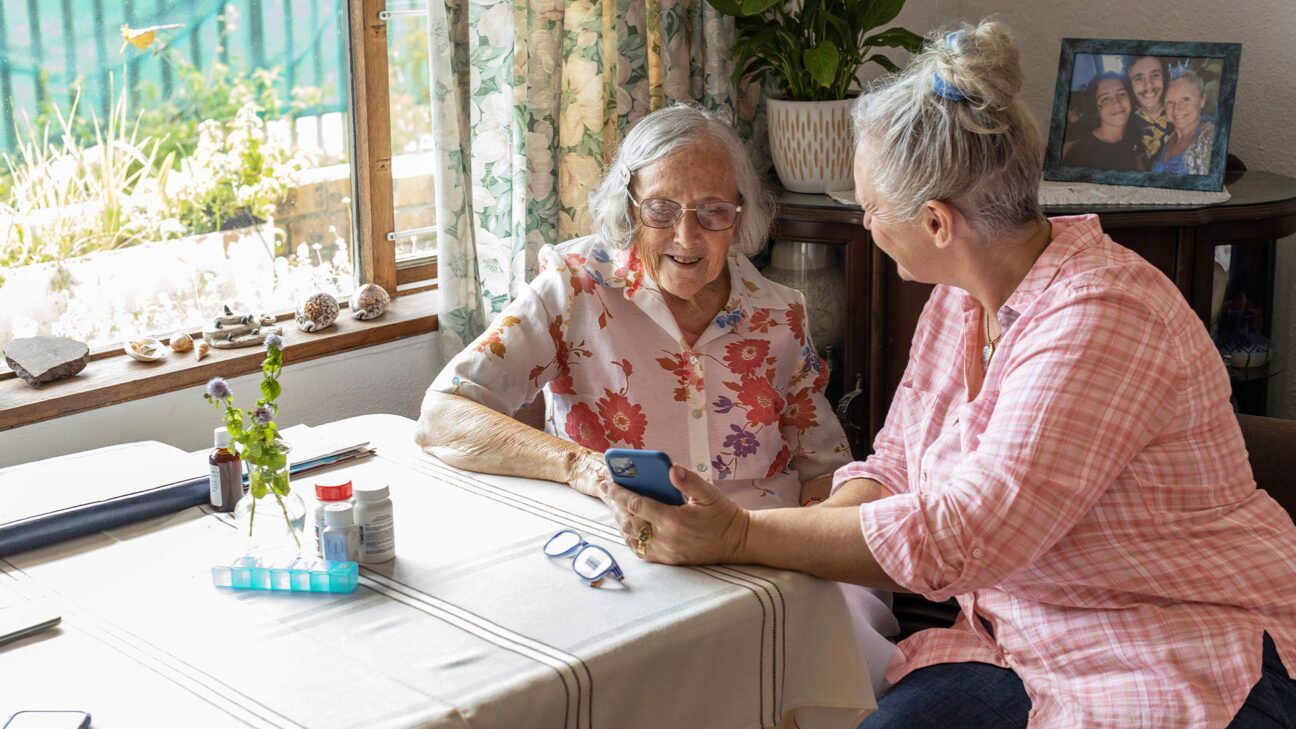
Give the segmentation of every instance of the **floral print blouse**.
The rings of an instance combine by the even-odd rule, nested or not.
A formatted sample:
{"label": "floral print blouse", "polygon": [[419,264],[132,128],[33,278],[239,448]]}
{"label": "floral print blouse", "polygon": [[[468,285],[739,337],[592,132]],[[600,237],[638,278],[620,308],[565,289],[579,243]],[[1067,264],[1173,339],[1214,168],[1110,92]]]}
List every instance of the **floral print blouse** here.
{"label": "floral print blouse", "polygon": [[448,363],[430,387],[435,390],[461,395],[510,416],[544,391],[548,409],[545,431],[600,452],[612,447],[661,450],[717,485],[742,507],[761,508],[798,505],[801,481],[830,472],[851,460],[843,430],[823,394],[829,372],[809,340],[802,294],[763,278],[746,256],[729,251],[730,299],[708,328],[690,345],[634,250],[616,251],[594,235],[541,249],[539,274],[478,338]]}

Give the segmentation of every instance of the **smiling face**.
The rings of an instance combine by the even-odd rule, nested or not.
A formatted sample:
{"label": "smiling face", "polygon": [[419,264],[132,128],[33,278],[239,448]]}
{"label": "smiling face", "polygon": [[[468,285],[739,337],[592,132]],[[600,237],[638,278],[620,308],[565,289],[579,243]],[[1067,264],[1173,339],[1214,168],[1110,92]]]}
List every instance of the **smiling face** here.
{"label": "smiling face", "polygon": [[1166,91],[1166,111],[1167,117],[1177,132],[1181,137],[1194,131],[1200,122],[1205,100],[1195,83],[1187,79],[1176,79],[1169,84]]}
{"label": "smiling face", "polygon": [[864,210],[863,226],[871,232],[874,244],[896,262],[901,279],[931,283],[935,281],[934,275],[927,270],[934,250],[929,237],[925,234],[918,220],[898,221],[890,206],[874,190],[871,173],[874,155],[869,143],[859,143],[855,150],[854,173],[856,200]]}
{"label": "smiling face", "polygon": [[1123,128],[1129,120],[1131,109],[1130,100],[1124,84],[1120,79],[1108,78],[1099,81],[1096,91],[1096,102],[1101,125],[1105,127]]}
{"label": "smiling face", "polygon": [[[639,224],[634,244],[648,274],[665,293],[686,301],[693,300],[704,288],[727,283],[727,255],[738,225],[726,230],[712,231],[701,228],[695,211],[686,211],[672,228],[654,228]],[[740,203],[732,162],[724,152],[709,146],[699,145],[683,149],[635,171],[631,185],[632,195],[641,202],[655,198],[670,200],[686,208],[695,208],[706,202]],[[631,215],[639,222],[639,210],[631,206]]]}
{"label": "smiling face", "polygon": [[1141,109],[1154,117],[1159,115],[1163,108],[1162,93],[1164,89],[1164,81],[1162,67],[1160,60],[1153,57],[1143,57],[1134,62],[1129,69],[1129,79],[1136,99]]}

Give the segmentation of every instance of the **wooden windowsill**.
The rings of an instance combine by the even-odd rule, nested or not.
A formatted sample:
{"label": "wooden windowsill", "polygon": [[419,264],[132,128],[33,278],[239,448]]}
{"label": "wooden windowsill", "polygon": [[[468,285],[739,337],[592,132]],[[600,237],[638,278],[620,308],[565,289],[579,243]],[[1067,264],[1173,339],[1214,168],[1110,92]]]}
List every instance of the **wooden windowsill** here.
{"label": "wooden windowsill", "polygon": [[[92,355],[90,363],[76,376],[32,387],[6,367],[0,367],[0,431],[92,409],[183,389],[201,384],[216,376],[230,378],[259,371],[264,355],[264,347],[251,346],[237,349],[213,349],[199,362],[192,351],[180,353],[170,352],[168,357],[153,363],[138,362],[123,353],[111,356]],[[320,333],[302,333],[291,319],[280,322],[285,342],[284,366],[434,331],[437,327],[435,289],[394,298],[390,309],[378,319],[366,323],[352,319],[345,308],[334,325]]]}

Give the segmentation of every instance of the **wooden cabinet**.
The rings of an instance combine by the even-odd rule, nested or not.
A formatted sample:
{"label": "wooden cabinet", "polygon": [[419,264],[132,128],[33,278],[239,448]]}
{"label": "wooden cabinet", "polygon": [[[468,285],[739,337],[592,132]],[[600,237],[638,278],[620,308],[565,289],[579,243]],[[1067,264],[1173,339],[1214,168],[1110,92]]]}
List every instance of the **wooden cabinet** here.
{"label": "wooden cabinet", "polygon": [[[899,279],[894,263],[876,248],[862,224],[862,211],[857,206],[841,204],[824,195],[808,195],[783,191],[779,195],[780,208],[774,237],[845,246],[845,334],[838,367],[847,393],[838,407],[857,458],[866,454],[885,417],[891,398],[906,365],[913,330],[932,287]],[[1247,171],[1228,175],[1225,185],[1233,197],[1226,203],[1200,208],[1156,207],[1046,208],[1048,216],[1098,212],[1104,229],[1118,242],[1150,260],[1174,282],[1208,327],[1212,311],[1212,291],[1215,286],[1215,245],[1246,246],[1248,253],[1258,253],[1262,271],[1271,278],[1276,240],[1296,233],[1296,179],[1259,171]],[[1271,301],[1272,281],[1263,291]]]}

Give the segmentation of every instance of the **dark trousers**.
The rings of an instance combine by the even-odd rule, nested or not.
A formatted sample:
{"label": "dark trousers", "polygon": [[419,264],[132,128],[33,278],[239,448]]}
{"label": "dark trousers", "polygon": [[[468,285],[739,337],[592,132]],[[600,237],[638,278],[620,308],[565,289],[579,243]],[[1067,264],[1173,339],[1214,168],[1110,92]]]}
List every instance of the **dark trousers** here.
{"label": "dark trousers", "polygon": [[[1031,704],[1021,680],[1012,670],[981,663],[953,663],[929,666],[908,674],[878,701],[879,709],[860,725],[860,729],[1006,729],[1026,726]],[[1273,641],[1266,632],[1263,641],[1262,676],[1227,729],[1296,729],[1296,684],[1282,664]]]}

